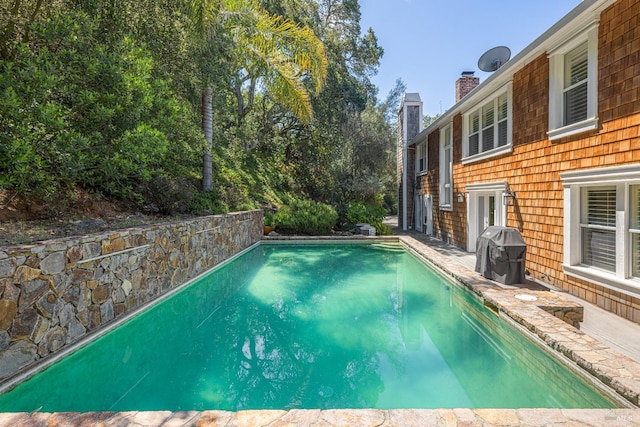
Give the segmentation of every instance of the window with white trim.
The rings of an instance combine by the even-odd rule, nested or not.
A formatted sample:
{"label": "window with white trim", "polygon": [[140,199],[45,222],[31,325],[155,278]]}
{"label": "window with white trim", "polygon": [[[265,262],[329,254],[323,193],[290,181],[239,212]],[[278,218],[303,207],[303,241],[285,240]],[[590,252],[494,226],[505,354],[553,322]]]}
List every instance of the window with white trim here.
{"label": "window with white trim", "polygon": [[580,223],[581,231],[581,263],[586,266],[598,268],[615,273],[616,264],[616,186],[598,186],[581,188],[581,219]]}
{"label": "window with white trim", "polygon": [[634,277],[640,278],[640,184],[630,185],[630,221],[628,233],[629,233],[631,260],[631,275]]}
{"label": "window with white trim", "polygon": [[463,164],[512,151],[511,110],[511,85],[508,85],[507,89],[479,107],[463,115]]}
{"label": "window with white trim", "polygon": [[565,173],[561,174],[565,190],[564,221],[564,269],[566,274],[585,280],[634,296],[640,296],[640,165],[623,166]]}
{"label": "window with white trim", "polygon": [[441,130],[440,135],[440,207],[444,209],[451,209],[452,207],[453,186],[452,179],[452,129],[450,125]]}
{"label": "window with white trim", "polygon": [[416,145],[416,166],[415,170],[417,175],[426,172],[428,168],[427,159],[427,145],[425,141],[421,143]]}
{"label": "window with white trim", "polygon": [[565,55],[563,99],[564,106],[563,124],[566,126],[587,119],[588,91],[588,43],[584,42]]}
{"label": "window with white trim", "polygon": [[555,49],[549,54],[550,66],[550,84],[549,139],[556,139],[597,128],[597,22],[569,42]]}

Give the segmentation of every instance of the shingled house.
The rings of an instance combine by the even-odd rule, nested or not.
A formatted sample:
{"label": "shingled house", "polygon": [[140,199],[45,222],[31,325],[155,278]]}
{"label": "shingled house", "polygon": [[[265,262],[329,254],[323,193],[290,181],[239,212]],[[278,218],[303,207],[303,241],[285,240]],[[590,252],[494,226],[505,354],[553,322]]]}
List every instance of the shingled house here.
{"label": "shingled house", "polygon": [[[640,324],[640,0],[585,0],[519,53],[459,100],[436,121],[413,136],[409,130],[421,125],[412,123],[408,108],[422,106],[416,93],[406,97],[400,111],[398,147],[399,227],[427,233],[471,252],[475,251],[477,237],[488,225],[502,225],[519,229],[527,243],[526,268],[530,279],[548,283]],[[461,79],[474,77],[463,73]]]}

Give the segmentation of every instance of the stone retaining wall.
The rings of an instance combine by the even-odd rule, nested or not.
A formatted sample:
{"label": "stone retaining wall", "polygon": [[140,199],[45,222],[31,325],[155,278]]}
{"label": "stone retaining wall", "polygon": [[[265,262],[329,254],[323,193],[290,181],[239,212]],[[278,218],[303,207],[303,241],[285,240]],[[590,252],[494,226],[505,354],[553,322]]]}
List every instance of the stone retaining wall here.
{"label": "stone retaining wall", "polygon": [[249,211],[223,215],[207,216],[184,222],[148,226],[100,234],[52,240],[35,244],[0,248],[0,385],[6,380],[45,357],[50,356],[118,318],[138,308],[259,241],[262,236],[262,211]]}

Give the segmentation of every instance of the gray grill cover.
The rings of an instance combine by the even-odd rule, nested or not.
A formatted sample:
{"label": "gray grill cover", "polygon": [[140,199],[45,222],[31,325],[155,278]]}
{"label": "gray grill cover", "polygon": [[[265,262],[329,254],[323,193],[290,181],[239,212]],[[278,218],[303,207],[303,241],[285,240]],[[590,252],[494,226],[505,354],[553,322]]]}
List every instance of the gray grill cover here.
{"label": "gray grill cover", "polygon": [[491,226],[486,228],[478,238],[476,244],[476,264],[475,271],[481,274],[485,277],[506,284],[524,283],[524,278],[526,251],[526,244],[518,230],[510,228],[498,226]]}

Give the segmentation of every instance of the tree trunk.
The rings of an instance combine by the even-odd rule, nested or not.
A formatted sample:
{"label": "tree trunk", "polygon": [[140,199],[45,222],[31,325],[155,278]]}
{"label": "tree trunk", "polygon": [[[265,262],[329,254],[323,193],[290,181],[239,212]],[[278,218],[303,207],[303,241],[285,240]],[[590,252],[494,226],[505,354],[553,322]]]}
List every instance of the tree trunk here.
{"label": "tree trunk", "polygon": [[206,145],[203,160],[203,176],[202,187],[203,191],[210,191],[213,189],[212,180],[212,136],[213,132],[212,125],[212,91],[211,87],[206,87],[203,92],[202,99],[202,126],[206,141]]}

